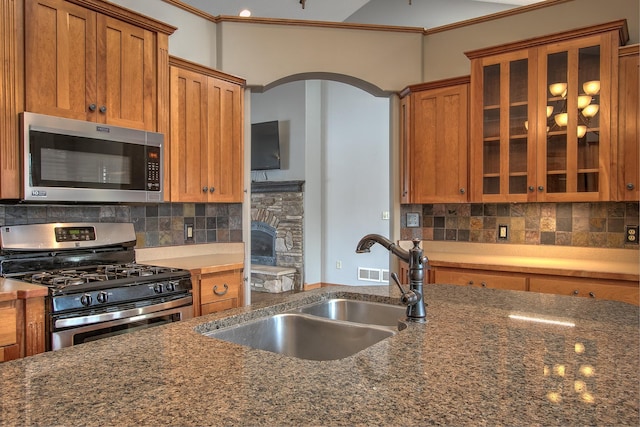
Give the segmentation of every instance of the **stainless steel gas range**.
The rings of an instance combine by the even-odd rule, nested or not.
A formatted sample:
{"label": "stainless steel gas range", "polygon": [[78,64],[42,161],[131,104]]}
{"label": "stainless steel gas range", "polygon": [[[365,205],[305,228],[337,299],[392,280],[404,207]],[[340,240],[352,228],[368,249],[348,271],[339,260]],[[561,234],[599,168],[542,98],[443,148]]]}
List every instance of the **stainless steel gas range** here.
{"label": "stainless steel gas range", "polygon": [[103,338],[193,317],[192,285],[189,271],[185,270],[145,265],[136,263],[134,249],[136,238],[133,225],[128,223],[51,223],[26,225],[4,226],[0,228],[0,274],[4,277],[49,287],[46,300],[47,350],[55,350]]}

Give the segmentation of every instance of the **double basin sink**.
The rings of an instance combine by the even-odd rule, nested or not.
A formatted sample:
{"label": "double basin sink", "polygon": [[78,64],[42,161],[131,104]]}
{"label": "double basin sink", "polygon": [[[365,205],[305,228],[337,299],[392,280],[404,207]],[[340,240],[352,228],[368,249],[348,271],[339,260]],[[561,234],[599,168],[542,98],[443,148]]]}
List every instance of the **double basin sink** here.
{"label": "double basin sink", "polygon": [[336,360],[350,356],[397,333],[406,326],[402,321],[406,316],[406,307],[366,301],[343,299],[331,299],[300,307],[293,310],[226,328],[203,333],[209,337],[253,348],[309,360]]}

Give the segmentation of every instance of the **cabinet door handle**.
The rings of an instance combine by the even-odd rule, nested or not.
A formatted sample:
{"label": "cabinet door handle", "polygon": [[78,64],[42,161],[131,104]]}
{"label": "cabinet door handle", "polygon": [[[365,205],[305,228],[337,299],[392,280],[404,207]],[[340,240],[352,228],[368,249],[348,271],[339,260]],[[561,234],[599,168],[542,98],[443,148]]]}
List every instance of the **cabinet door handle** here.
{"label": "cabinet door handle", "polygon": [[482,283],[481,281],[481,286],[483,287],[487,287],[487,283],[483,281]]}
{"label": "cabinet door handle", "polygon": [[106,113],[107,110],[106,105],[105,107],[104,105],[100,107],[99,111],[102,113]]}
{"label": "cabinet door handle", "polygon": [[465,194],[465,190],[466,192],[465,188],[460,188],[459,192],[462,194]]}
{"label": "cabinet door handle", "polygon": [[209,192],[212,193],[215,191],[215,187],[211,186],[209,189]]}
{"label": "cabinet door handle", "polygon": [[218,290],[218,285],[215,285],[213,288],[213,293],[218,296],[222,296],[226,294],[227,293],[229,288],[227,284],[225,283],[224,285],[223,283],[224,291],[220,292]]}
{"label": "cabinet door handle", "polygon": [[595,298],[596,297],[594,292],[589,292],[589,295],[591,298]]}
{"label": "cabinet door handle", "polygon": [[540,191],[544,191],[544,187],[541,185],[539,186],[538,187],[539,192]]}
{"label": "cabinet door handle", "polygon": [[202,189],[202,190],[205,194],[208,190],[208,187],[206,186],[205,185]]}
{"label": "cabinet door handle", "polygon": [[573,295],[578,295],[579,293],[579,289],[578,291],[577,289],[573,291]]}
{"label": "cabinet door handle", "polygon": [[473,280],[469,280],[467,284],[469,285],[473,285],[474,284]]}
{"label": "cabinet door handle", "polygon": [[629,190],[633,190],[635,187],[636,186],[632,183],[627,183],[626,188]]}
{"label": "cabinet door handle", "polygon": [[533,186],[529,186],[528,189],[531,193],[532,192],[535,190],[535,187]]}
{"label": "cabinet door handle", "polygon": [[91,112],[92,112],[96,111],[97,107],[96,104],[90,104],[88,107]]}

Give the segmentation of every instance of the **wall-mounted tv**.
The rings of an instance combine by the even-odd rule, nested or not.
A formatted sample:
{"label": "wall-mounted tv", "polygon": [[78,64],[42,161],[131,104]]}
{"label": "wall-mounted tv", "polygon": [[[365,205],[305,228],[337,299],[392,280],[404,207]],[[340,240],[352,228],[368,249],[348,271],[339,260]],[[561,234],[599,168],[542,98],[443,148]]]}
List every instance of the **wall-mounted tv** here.
{"label": "wall-mounted tv", "polygon": [[256,123],[251,125],[251,170],[267,170],[280,169],[280,152],[279,125],[279,121],[268,121],[270,122]]}

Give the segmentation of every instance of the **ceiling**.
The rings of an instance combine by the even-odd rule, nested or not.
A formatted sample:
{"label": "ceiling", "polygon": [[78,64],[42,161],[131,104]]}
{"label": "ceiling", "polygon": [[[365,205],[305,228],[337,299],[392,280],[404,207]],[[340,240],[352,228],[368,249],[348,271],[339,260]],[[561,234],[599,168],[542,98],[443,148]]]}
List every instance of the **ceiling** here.
{"label": "ceiling", "polygon": [[[224,15],[237,16],[242,9],[250,9],[253,17],[338,22],[431,28],[440,26],[539,2],[544,0],[395,0],[182,0],[182,2],[197,8],[213,16]],[[304,1],[304,9],[300,2]]]}

